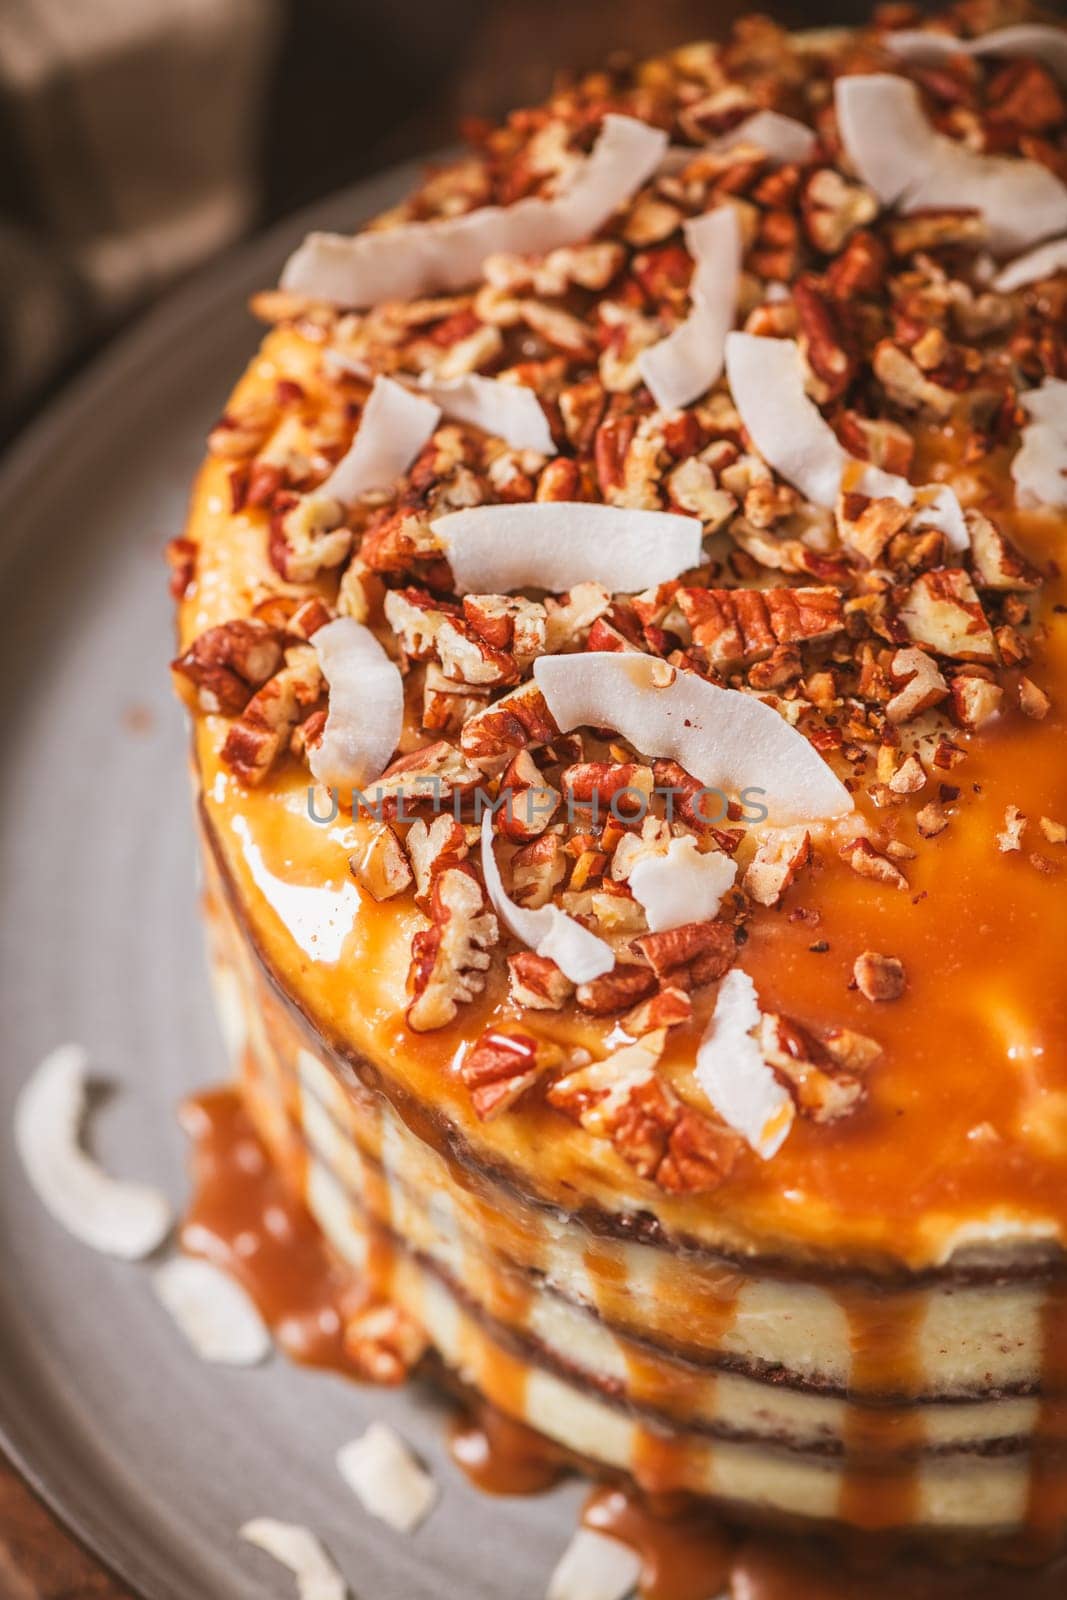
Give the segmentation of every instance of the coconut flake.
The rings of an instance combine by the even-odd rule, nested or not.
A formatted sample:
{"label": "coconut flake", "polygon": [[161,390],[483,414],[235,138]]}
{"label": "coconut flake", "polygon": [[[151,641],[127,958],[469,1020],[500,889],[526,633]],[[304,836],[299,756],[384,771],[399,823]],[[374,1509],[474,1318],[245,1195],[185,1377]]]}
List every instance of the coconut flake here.
{"label": "coconut flake", "polygon": [[448,381],[435,381],[427,376],[420,380],[420,386],[434,401],[446,416],[482,429],[489,434],[502,439],[515,450],[534,450],[543,455],[554,455],[556,450],[547,418],[534,391],[524,384],[507,382],[476,375],[471,375]]}
{"label": "coconut flake", "polygon": [[491,903],[504,924],[514,936],[537,953],[554,961],[567,978],[576,984],[588,982],[612,969],[615,963],[614,953],[606,943],[552,903],[536,910],[519,907],[506,893],[495,856],[493,844],[493,813],[487,809],[482,820],[481,857],[484,881]]}
{"label": "coconut flake", "polygon": [[804,388],[804,363],[796,341],[758,336],[736,331],[727,335],[725,355],[730,390],[747,432],[763,458],[810,501],[826,507],[834,507],[846,468],[849,474],[849,487],[868,496],[892,496],[910,502],[913,491],[907,480],[850,457]]}
{"label": "coconut flake", "polygon": [[724,134],[717,137],[710,144],[711,150],[724,152],[742,145],[757,147],[778,164],[807,163],[814,154],[819,141],[812,129],[798,120],[772,110],[764,110],[755,113]]}
{"label": "coconut flake", "polygon": [[660,932],[690,923],[708,921],[715,917],[723,895],[734,883],[738,866],[730,857],[721,851],[700,852],[692,835],[671,839],[666,853],[649,854],[638,860],[630,873],[629,886],[634,897],[643,908],[651,931]]}
{"label": "coconut flake", "polygon": [[470,507],[435,519],[431,525],[447,554],[458,592],[509,592],[527,587],[561,594],[585,582],[597,581],[613,592],[635,592],[663,583],[701,563],[703,528],[698,518],[662,512],[637,510],[585,502],[524,502]]}
{"label": "coconut flake", "polygon": [[985,217],[992,252],[1000,257],[1023,250],[1044,237],[1067,229],[1067,188],[1044,166],[1031,160],[977,154],[938,132],[926,118],[917,86],[889,73],[840,77],[834,86],[837,117],[843,145],[860,176],[886,205],[896,204],[905,212],[942,207],[978,209]]}
{"label": "coconut flake", "polygon": [[364,232],[353,237],[313,232],[286,263],[280,285],[293,292],[354,308],[371,306],[388,299],[410,300],[439,292],[465,288],[479,279],[487,256],[500,252],[537,255],[590,238],[655,172],[667,144],[667,134],[633,118],[612,114],[605,116],[595,147],[553,199],[525,198],[506,208],[489,205],[460,216]]}
{"label": "coconut flake", "polygon": [[952,35],[923,29],[907,29],[887,33],[882,42],[887,50],[906,61],[932,65],[959,55],[979,58],[984,56],[1003,57],[1031,56],[1047,64],[1061,81],[1067,83],[1067,34],[1062,29],[1038,24],[1019,24],[991,31],[973,39],[965,40]]}
{"label": "coconut flake", "polygon": [[623,1600],[635,1590],[641,1576],[641,1561],[636,1552],[621,1542],[595,1530],[583,1527],[576,1531],[552,1574],[546,1593],[546,1600]]}
{"label": "coconut flake", "polygon": [[400,1436],[388,1424],[377,1422],[370,1425],[362,1436],[341,1448],[336,1457],[338,1470],[367,1512],[403,1533],[411,1533],[426,1518],[438,1498],[436,1485]]}
{"label": "coconut flake", "polygon": [[1032,420],[1021,429],[1021,447],[1011,463],[1011,474],[1015,484],[1017,504],[1026,507],[1067,507],[1067,380],[1047,378],[1038,388],[1020,393],[1018,399]]}
{"label": "coconut flake", "polygon": [[970,538],[962,507],[955,492],[946,484],[924,486],[916,492],[917,508],[912,518],[912,527],[917,528],[932,528],[942,533],[950,550],[960,552],[969,549]]}
{"label": "coconut flake", "polygon": [[361,788],[379,777],[386,768],[400,740],[404,710],[403,682],[399,670],[369,628],[350,617],[340,617],[317,630],[311,640],[329,688],[329,707],[322,740],[309,751],[310,769],[317,781],[330,787]]}
{"label": "coconut flake", "polygon": [[87,1105],[87,1054],[74,1044],[59,1047],[43,1061],[19,1093],[14,1114],[14,1142],[31,1186],[50,1213],[71,1235],[100,1252],[129,1260],[141,1259],[157,1248],[171,1228],[171,1211],[165,1196],[153,1187],[112,1178],[80,1148],[79,1136]]}
{"label": "coconut flake", "polygon": [[440,408],[430,399],[415,393],[388,376],[377,376],[365,406],[352,445],[317,492],[348,504],[372,490],[386,489],[408,469],[435,430],[441,414]]}
{"label": "coconut flake", "polygon": [[583,725],[615,729],[646,757],[674,759],[704,786],[734,796],[758,789],[768,809],[770,823],[782,825],[838,816],[853,809],[852,797],[811,744],[770,707],[751,695],[715,686],[695,673],[670,669],[662,661],[636,653],[593,652],[589,654],[540,657],[533,666],[534,677],[562,733]]}
{"label": "coconut flake", "polygon": [[750,976],[736,967],[723,977],[712,1016],[697,1051],[695,1070],[697,1081],[722,1119],[744,1137],[751,1147],[765,1160],[774,1156],[789,1133],[795,1114],[793,1102],[764,1059],[753,1032],[759,1025],[761,1016],[756,991]]}
{"label": "coconut flake", "polygon": [[1002,293],[1009,293],[1067,269],[1067,235],[1040,245],[1009,263],[993,280],[992,289]]}
{"label": "coconut flake", "polygon": [[264,1360],[272,1347],[271,1336],[255,1305],[242,1287],[219,1268],[206,1260],[189,1257],[176,1257],[161,1266],[154,1274],[153,1283],[158,1297],[198,1355],[207,1362],[239,1366],[253,1366]]}
{"label": "coconut flake", "polygon": [[306,1526],[265,1518],[255,1518],[240,1527],[240,1537],[265,1552],[295,1575],[300,1600],[346,1600],[349,1592],[345,1581],[317,1538]]}
{"label": "coconut flake", "polygon": [[695,264],[690,288],[691,310],[685,321],[663,340],[639,354],[638,363],[641,374],[659,409],[674,410],[689,405],[716,382],[722,371],[725,340],[735,320],[743,251],[738,213],[732,205],[724,205],[685,223],[684,232],[687,248]]}

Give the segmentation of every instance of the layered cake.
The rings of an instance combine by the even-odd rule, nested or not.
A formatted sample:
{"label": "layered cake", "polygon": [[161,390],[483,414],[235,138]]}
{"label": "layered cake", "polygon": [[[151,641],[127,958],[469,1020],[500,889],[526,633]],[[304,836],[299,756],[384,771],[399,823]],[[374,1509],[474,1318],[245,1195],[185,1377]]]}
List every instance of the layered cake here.
{"label": "layered cake", "polygon": [[794,37],[753,16],[728,39],[573,79],[542,105],[472,131],[469,151],[357,235],[311,235],[253,307],[271,328],[211,436],[186,535],[171,546],[181,639],[174,677],[191,710],[214,977],[239,1087],[190,1106],[202,1182],[185,1241],[242,1273],[295,1354],[390,1382],[421,1360],[565,1457],[654,1495],[683,1494],[764,1523],[928,1536],[945,1548],[990,1540],[1022,1559],[1054,1550],[1067,1521],[1067,988],[1064,984],[1067,646],[1067,35],[1016,0],[965,0],[934,21],[893,5],[867,31]]}

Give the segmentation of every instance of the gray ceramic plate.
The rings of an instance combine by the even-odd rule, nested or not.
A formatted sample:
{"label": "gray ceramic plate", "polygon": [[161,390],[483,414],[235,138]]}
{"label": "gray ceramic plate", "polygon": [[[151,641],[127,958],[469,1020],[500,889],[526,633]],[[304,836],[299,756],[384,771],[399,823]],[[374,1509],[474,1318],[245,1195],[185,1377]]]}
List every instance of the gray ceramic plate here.
{"label": "gray ceramic plate", "polygon": [[[89,1047],[102,1079],[118,1086],[94,1113],[95,1147],[113,1171],[163,1184],[179,1205],[185,1193],[184,1151],[173,1113],[183,1094],[224,1074],[202,959],[182,720],[170,697],[171,616],[160,549],[182,524],[187,491],[207,430],[258,338],[243,305],[252,289],[274,282],[280,261],[309,224],[345,229],[393,200],[413,175],[407,170],[345,195],[201,276],[113,349],[24,440],[0,473],[0,683],[5,687],[0,766],[0,1209],[0,1427],[5,1445],[43,1496],[93,1550],[149,1600],[247,1600],[294,1594],[290,1577],[236,1537],[239,1524],[255,1514],[308,1523],[325,1539],[359,1600],[424,1600],[459,1592],[474,1600],[535,1600],[573,1526],[577,1486],[537,1500],[488,1501],[471,1490],[445,1457],[443,1414],[428,1393],[372,1391],[274,1360],[254,1371],[200,1365],[153,1298],[148,1267],[106,1261],[65,1236],[29,1191],[11,1147],[11,1108],[18,1086],[47,1050],[68,1039]],[[430,1463],[443,1493],[435,1514],[408,1540],[366,1517],[334,1471],[334,1451],[378,1415],[393,1421]]]}

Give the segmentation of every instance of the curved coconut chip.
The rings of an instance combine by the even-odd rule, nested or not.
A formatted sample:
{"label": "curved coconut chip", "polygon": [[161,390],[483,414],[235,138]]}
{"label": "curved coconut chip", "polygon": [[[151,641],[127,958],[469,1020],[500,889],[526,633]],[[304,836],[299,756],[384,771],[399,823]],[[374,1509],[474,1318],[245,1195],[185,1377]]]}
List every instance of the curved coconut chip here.
{"label": "curved coconut chip", "polygon": [[157,1248],[170,1230],[172,1212],[164,1195],[150,1186],[112,1178],[81,1149],[78,1138],[87,1105],[87,1054],[75,1044],[58,1048],[43,1061],[19,1093],[14,1114],[14,1142],[30,1183],[49,1212],[72,1236],[100,1252],[129,1260],[141,1259]]}
{"label": "curved coconut chip", "polygon": [[446,416],[482,429],[488,434],[502,439],[515,450],[532,450],[544,455],[555,455],[556,448],[547,419],[535,392],[525,385],[473,375],[447,381],[435,381],[427,376],[420,380],[420,388],[432,398]]}
{"label": "curved coconut chip", "polygon": [[500,252],[537,255],[590,238],[655,172],[667,144],[667,134],[631,117],[606,114],[595,147],[552,199],[529,197],[507,207],[489,206],[455,217],[369,231],[352,237],[312,232],[284,266],[282,288],[356,309],[389,300],[410,299],[467,287],[479,279],[487,256]]}
{"label": "curved coconut chip", "polygon": [[1002,293],[1009,293],[1067,269],[1067,235],[1047,242],[1008,263],[993,280],[992,289]]}
{"label": "curved coconut chip", "polygon": [[211,1262],[202,1259],[179,1256],[165,1263],[155,1272],[153,1282],[158,1297],[198,1355],[207,1362],[239,1366],[253,1366],[264,1360],[272,1348],[271,1335],[254,1303],[241,1286]]}
{"label": "curved coconut chip", "polygon": [[757,147],[778,164],[802,164],[812,159],[818,144],[817,136],[807,125],[793,118],[772,110],[763,110],[754,114],[711,142],[710,147],[713,151],[727,151],[740,145]]}
{"label": "curved coconut chip", "polygon": [[614,729],[646,757],[674,759],[703,785],[734,797],[757,789],[768,807],[768,822],[783,825],[839,816],[854,809],[852,797],[810,743],[771,708],[753,696],[715,686],[692,672],[674,671],[661,661],[636,653],[598,653],[541,657],[533,664],[534,677],[561,732],[584,726]]}
{"label": "curved coconut chip", "polygon": [[640,1557],[629,1545],[591,1528],[581,1527],[576,1530],[552,1574],[546,1592],[546,1600],[624,1600],[635,1592],[641,1577],[642,1565]]}
{"label": "curved coconut chip", "polygon": [[311,640],[329,688],[329,707],[322,740],[308,753],[311,770],[317,781],[330,787],[361,788],[381,775],[395,752],[402,730],[404,707],[403,682],[399,670],[369,628],[348,617],[341,617],[318,629]]}
{"label": "curved coconut chip", "polygon": [[1032,160],[978,154],[938,132],[927,119],[917,86],[889,73],[840,77],[834,86],[837,118],[843,145],[860,177],[886,205],[896,204],[905,212],[942,207],[978,209],[985,217],[992,253],[1003,257],[1023,250],[1042,239],[1067,229],[1067,188],[1045,167]]}
{"label": "curved coconut chip", "polygon": [[1019,394],[1019,401],[1032,419],[1021,431],[1021,447],[1011,463],[1011,474],[1016,487],[1016,502],[1025,507],[1067,507],[1067,381],[1048,378],[1038,388]]}
{"label": "curved coconut chip", "polygon": [[970,548],[970,538],[962,507],[955,492],[946,484],[926,486],[915,491],[916,510],[912,518],[912,527],[917,528],[932,528],[942,533],[950,550],[960,553]]}
{"label": "curved coconut chip", "polygon": [[542,956],[552,959],[568,979],[577,984],[591,981],[611,970],[615,963],[614,953],[606,943],[556,906],[550,904],[535,910],[520,907],[507,895],[495,857],[493,842],[493,812],[486,809],[482,824],[481,857],[484,881],[492,905],[513,936]]}
{"label": "curved coconut chip", "polygon": [[674,410],[691,404],[716,382],[722,371],[725,339],[735,320],[743,251],[738,213],[732,205],[723,205],[684,225],[685,244],[695,264],[690,288],[691,310],[685,321],[663,340],[640,353],[637,365],[659,409]]}
{"label": "curved coconut chip", "polygon": [[815,504],[834,507],[847,468],[849,489],[872,496],[892,496],[910,503],[914,492],[907,480],[850,457],[804,388],[804,362],[796,341],[732,332],[726,338],[725,355],[727,374],[732,396],[748,434],[764,460]]}
{"label": "curved coconut chip", "polygon": [[737,864],[722,851],[700,852],[692,835],[671,839],[665,853],[648,854],[639,859],[631,870],[628,882],[631,893],[644,910],[650,931],[660,932],[691,923],[710,921],[716,916],[723,896],[736,880]]}
{"label": "curved coconut chip", "polygon": [[365,406],[352,445],[316,493],[350,503],[369,491],[388,488],[408,468],[431,437],[440,419],[440,409],[431,399],[418,395],[389,377],[377,376]]}
{"label": "curved coconut chip", "polygon": [[327,1554],[318,1538],[306,1527],[269,1518],[256,1518],[244,1524],[239,1530],[241,1538],[259,1548],[293,1573],[296,1579],[299,1600],[348,1600],[349,1591],[341,1574]]}
{"label": "curved coconut chip", "polygon": [[1019,24],[991,31],[974,39],[964,39],[931,30],[911,29],[893,31],[886,34],[882,42],[887,50],[902,60],[934,65],[961,54],[975,58],[1030,56],[1048,65],[1060,80],[1067,83],[1067,31],[1042,24]]}
{"label": "curved coconut chip", "polygon": [[765,1161],[776,1153],[790,1131],[795,1113],[793,1101],[765,1061],[753,1031],[761,1021],[756,991],[750,976],[736,967],[722,978],[714,1011],[696,1054],[695,1077],[719,1116],[744,1138]]}
{"label": "curved coconut chip", "polygon": [[698,518],[662,512],[633,510],[594,503],[546,501],[484,505],[450,513],[431,522],[451,566],[457,592],[505,593],[527,588],[561,594],[584,582],[597,581],[614,593],[632,593],[666,582],[701,563],[703,528]]}
{"label": "curved coconut chip", "polygon": [[373,1422],[363,1435],[340,1449],[336,1458],[339,1472],[366,1511],[403,1533],[411,1533],[426,1518],[437,1499],[437,1486],[401,1437],[387,1423]]}

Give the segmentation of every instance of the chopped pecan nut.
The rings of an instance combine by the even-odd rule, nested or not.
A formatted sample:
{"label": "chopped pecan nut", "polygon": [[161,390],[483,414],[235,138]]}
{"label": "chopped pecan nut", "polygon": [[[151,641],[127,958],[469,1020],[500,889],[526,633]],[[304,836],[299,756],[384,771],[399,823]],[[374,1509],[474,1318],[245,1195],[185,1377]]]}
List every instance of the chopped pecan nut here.
{"label": "chopped pecan nut", "polygon": [[669,1029],[689,1021],[692,1016],[692,1001],[688,992],[681,987],[668,986],[660,989],[636,1006],[621,1019],[619,1024],[626,1032],[635,1038],[660,1029]]}
{"label": "chopped pecan nut", "polygon": [[338,500],[319,494],[309,494],[272,516],[269,545],[271,563],[285,580],[297,583],[311,582],[320,572],[337,567],[348,558],[352,541],[351,530],[346,526],[344,509]]}
{"label": "chopped pecan nut", "polygon": [[874,951],[865,951],[854,960],[853,976],[860,991],[869,1002],[898,1000],[906,988],[906,976],[903,963],[897,958],[886,956]]}
{"label": "chopped pecan nut", "polygon": [[519,904],[531,909],[538,909],[549,902],[566,875],[567,857],[562,841],[557,832],[549,831],[517,851],[511,861],[512,896]]}
{"label": "chopped pecan nut", "polygon": [[801,215],[805,232],[815,249],[826,255],[836,256],[855,232],[878,216],[879,205],[876,196],[862,185],[847,180],[832,168],[824,167],[812,172],[805,185],[801,202]]}
{"label": "chopped pecan nut", "polygon": [[643,934],[634,941],[634,949],[649,965],[658,980],[676,983],[686,975],[696,984],[716,981],[727,972],[737,958],[738,946],[733,927],[723,921],[686,924],[663,932]]}
{"label": "chopped pecan nut", "polygon": [[913,641],[943,655],[964,661],[996,663],[998,655],[996,642],[970,578],[961,568],[946,568],[921,574],[911,585],[897,615]]}
{"label": "chopped pecan nut", "polygon": [[249,700],[240,718],[230,726],[220,757],[245,784],[254,785],[260,783],[286,748],[294,729],[315,706],[323,692],[325,685],[314,649],[309,645],[295,645],[286,650],[283,665]]}
{"label": "chopped pecan nut", "polygon": [[370,837],[364,849],[352,855],[349,860],[350,869],[357,883],[376,901],[380,902],[394,897],[411,886],[413,875],[403,848],[393,828],[387,822],[372,826]]}
{"label": "chopped pecan nut", "polygon": [[811,859],[811,835],[805,830],[796,828],[768,829],[760,839],[755,853],[744,875],[742,886],[747,894],[758,903],[765,906],[775,906],[795,880],[798,873]]}
{"label": "chopped pecan nut", "polygon": [[861,1079],[852,1072],[841,1069],[827,1048],[816,1041],[793,1020],[774,1013],[766,1013],[761,1016],[759,1031],[760,1048],[765,1060],[789,1091],[801,1114],[818,1123],[832,1123],[852,1113],[864,1099],[865,1087]]}
{"label": "chopped pecan nut", "polygon": [[544,779],[528,750],[520,750],[502,774],[499,795],[502,803],[498,813],[500,834],[517,842],[526,842],[542,834],[551,822],[562,801],[562,794]]}
{"label": "chopped pecan nut", "polygon": [[619,963],[612,971],[578,986],[575,999],[581,1009],[595,1016],[611,1015],[632,1006],[652,993],[657,987],[657,976],[645,965],[626,965]]}
{"label": "chopped pecan nut", "polygon": [[863,877],[899,889],[907,888],[907,879],[888,857],[879,853],[868,838],[861,837],[849,842],[841,848],[840,853],[855,873]]}
{"label": "chopped pecan nut", "polygon": [[422,818],[416,819],[409,828],[405,841],[405,847],[414,875],[416,898],[424,906],[428,904],[435,877],[449,867],[457,866],[467,857],[469,850],[466,832],[462,825],[447,813],[441,813],[428,823]]}
{"label": "chopped pecan nut", "polygon": [[1016,805],[1009,805],[1006,809],[1003,829],[996,836],[997,847],[1003,854],[1021,850],[1023,835],[1027,826],[1027,817]]}
{"label": "chopped pecan nut", "polygon": [[392,1303],[375,1303],[365,1307],[346,1323],[344,1331],[345,1351],[356,1370],[364,1379],[383,1385],[398,1385],[404,1382],[421,1360],[430,1343],[424,1331],[407,1312]]}
{"label": "chopped pecan nut", "polygon": [[890,674],[894,692],[886,705],[886,715],[893,724],[903,724],[937,704],[949,694],[949,686],[929,654],[915,646],[896,650],[890,665]]}
{"label": "chopped pecan nut", "polygon": [[960,673],[954,676],[950,684],[953,716],[962,727],[978,730],[998,715],[1002,704],[1004,691],[1000,684],[976,673]]}
{"label": "chopped pecan nut", "polygon": [[1033,720],[1043,720],[1051,708],[1051,699],[1029,677],[1022,675],[1018,683],[1018,693],[1019,705],[1024,715]]}
{"label": "chopped pecan nut", "polygon": [[521,951],[508,957],[510,995],[517,1004],[533,1009],[559,1010],[574,993],[574,985],[550,958],[540,956],[532,951]]}
{"label": "chopped pecan nut", "polygon": [[205,711],[233,715],[243,711],[255,691],[277,672],[282,662],[284,636],[281,630],[254,619],[239,619],[209,628],[197,637],[189,649],[172,663],[172,669],[196,687],[199,707]]}
{"label": "chopped pecan nut", "polygon": [[1041,583],[1040,575],[1014,548],[991,520],[979,511],[972,508],[964,513],[969,535],[977,585],[982,588],[1009,591],[1034,589]]}
{"label": "chopped pecan nut", "polygon": [[715,667],[747,663],[770,655],[778,646],[828,639],[845,627],[841,593],[829,587],[781,588],[764,590],[678,588],[675,601],[692,629],[693,643]]}
{"label": "chopped pecan nut", "polygon": [[496,916],[486,908],[482,887],[467,866],[446,867],[434,880],[430,907],[431,927],[416,933],[412,942],[412,963],[410,976],[413,998],[407,1010],[408,1027],[417,1032],[432,1031],[453,1022],[461,1005],[475,998],[484,988],[492,950],[500,937]]}
{"label": "chopped pecan nut", "polygon": [[559,730],[551,716],[536,682],[530,681],[519,686],[471,718],[463,728],[460,741],[464,755],[483,771],[499,770],[520,750],[529,746],[546,743],[559,736]]}
{"label": "chopped pecan nut", "polygon": [[473,1108],[480,1121],[489,1121],[513,1107],[537,1081],[558,1056],[558,1049],[548,1048],[529,1034],[487,1030],[465,1055],[460,1066],[460,1075],[469,1092]]}

